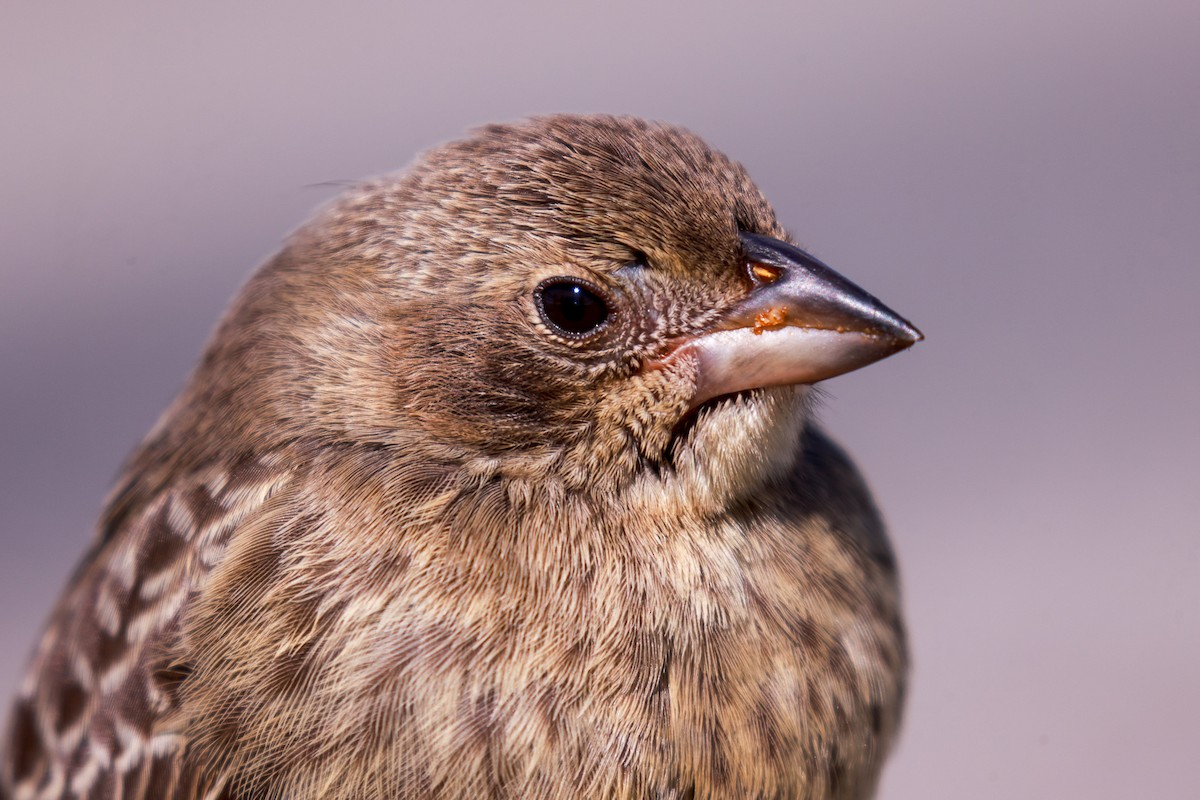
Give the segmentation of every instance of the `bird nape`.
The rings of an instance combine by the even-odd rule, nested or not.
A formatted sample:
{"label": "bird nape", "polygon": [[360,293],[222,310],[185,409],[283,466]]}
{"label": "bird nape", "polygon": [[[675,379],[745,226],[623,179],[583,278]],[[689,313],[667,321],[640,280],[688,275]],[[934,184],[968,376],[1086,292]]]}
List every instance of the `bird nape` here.
{"label": "bird nape", "polygon": [[922,335],[898,315],[795,245],[743,168],[681,128],[624,117],[555,116],[487,128],[427,153],[405,172],[360,185],[317,214],[241,290],[184,390],[130,459],[102,515],[97,539],[53,614],[10,715],[0,793],[13,798],[679,798],[862,798],[871,795],[899,722],[907,663],[894,560],[878,512],[851,461],[811,420],[808,386],[910,347]]}

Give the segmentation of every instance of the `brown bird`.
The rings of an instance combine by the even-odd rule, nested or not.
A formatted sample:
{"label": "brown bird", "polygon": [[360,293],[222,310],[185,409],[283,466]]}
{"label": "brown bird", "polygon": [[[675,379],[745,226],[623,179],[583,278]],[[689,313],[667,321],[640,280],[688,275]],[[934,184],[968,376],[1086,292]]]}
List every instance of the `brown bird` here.
{"label": "brown bird", "polygon": [[184,390],[132,457],[101,519],[98,538],[56,609],[14,706],[4,748],[0,794],[13,798],[333,798],[862,798],[870,795],[898,725],[907,667],[894,561],[868,490],[844,453],[813,425],[807,385],[883,358],[922,338],[913,326],[794,245],[743,168],[682,129],[630,118],[557,116],[488,128],[431,152],[405,173],[361,185],[321,212],[247,283]]}

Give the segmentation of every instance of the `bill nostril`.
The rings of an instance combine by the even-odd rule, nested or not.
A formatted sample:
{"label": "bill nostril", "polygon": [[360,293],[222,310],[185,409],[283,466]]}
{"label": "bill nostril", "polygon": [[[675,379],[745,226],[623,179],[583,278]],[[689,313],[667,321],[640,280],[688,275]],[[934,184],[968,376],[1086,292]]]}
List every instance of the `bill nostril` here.
{"label": "bill nostril", "polygon": [[749,261],[747,264],[747,271],[753,281],[758,285],[768,285],[774,283],[782,277],[785,271],[784,268],[777,266],[754,261]]}

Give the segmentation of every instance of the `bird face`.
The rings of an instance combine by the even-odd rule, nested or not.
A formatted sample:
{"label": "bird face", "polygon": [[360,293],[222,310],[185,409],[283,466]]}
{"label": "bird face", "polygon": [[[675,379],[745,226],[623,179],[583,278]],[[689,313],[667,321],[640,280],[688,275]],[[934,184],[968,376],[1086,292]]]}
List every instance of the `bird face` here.
{"label": "bird face", "polygon": [[[278,384],[289,397],[303,397],[324,416],[301,429],[335,429],[341,439],[400,441],[434,460],[477,462],[515,474],[559,477],[573,488],[625,486],[639,477],[692,469],[750,480],[792,454],[803,422],[804,386],[876,360],[914,343],[921,334],[879,302],[790,243],[768,203],[742,168],[682,129],[623,118],[565,116],[481,129],[474,137],[434,150],[401,177],[374,182],[351,192],[297,236],[273,270],[276,280],[264,292],[279,306],[323,309],[321,316],[289,315],[287,336],[306,344],[308,366]],[[282,414],[291,421],[305,414],[290,408]]]}

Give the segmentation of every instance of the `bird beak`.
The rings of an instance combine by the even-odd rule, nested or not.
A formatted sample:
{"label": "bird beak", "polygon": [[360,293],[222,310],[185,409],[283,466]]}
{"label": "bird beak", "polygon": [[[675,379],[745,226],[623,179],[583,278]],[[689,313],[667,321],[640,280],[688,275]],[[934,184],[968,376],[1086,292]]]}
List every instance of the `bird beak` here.
{"label": "bird beak", "polygon": [[802,250],[778,239],[747,233],[741,235],[749,275],[756,285],[749,295],[708,329],[679,343],[659,362],[662,366],[677,358],[693,358],[697,368],[697,385],[691,408],[718,396],[755,388],[813,383],[863,367],[909,347],[924,338],[919,330],[864,290]]}

